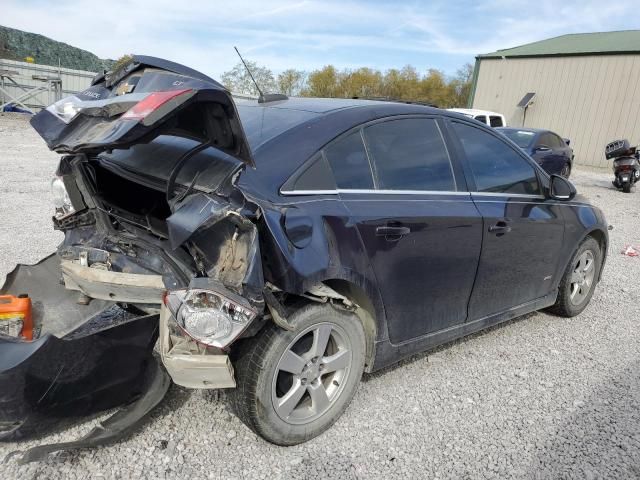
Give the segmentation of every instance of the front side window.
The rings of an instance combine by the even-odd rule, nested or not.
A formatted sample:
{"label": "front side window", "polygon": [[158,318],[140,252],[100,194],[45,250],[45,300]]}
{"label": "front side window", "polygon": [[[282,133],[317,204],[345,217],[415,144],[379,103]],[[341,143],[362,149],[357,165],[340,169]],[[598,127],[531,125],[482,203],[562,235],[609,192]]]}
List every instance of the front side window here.
{"label": "front side window", "polygon": [[487,132],[469,125],[453,122],[453,128],[461,143],[466,157],[473,174],[478,192],[489,192],[534,195],[540,195],[541,191],[534,167],[514,150],[510,145]]}
{"label": "front side window", "polygon": [[387,121],[368,126],[364,130],[364,136],[378,182],[378,189],[389,190],[455,191],[456,187],[452,167],[446,147],[436,121],[429,118],[410,118]]}
{"label": "front side window", "polygon": [[487,124],[486,116],[483,115],[479,115],[475,117],[475,120],[480,121],[482,123]]}
{"label": "front side window", "polygon": [[327,146],[324,150],[325,157],[329,163],[334,175],[336,184],[339,189],[374,189],[371,169],[365,149],[360,131],[357,130],[349,134],[339,138]]}

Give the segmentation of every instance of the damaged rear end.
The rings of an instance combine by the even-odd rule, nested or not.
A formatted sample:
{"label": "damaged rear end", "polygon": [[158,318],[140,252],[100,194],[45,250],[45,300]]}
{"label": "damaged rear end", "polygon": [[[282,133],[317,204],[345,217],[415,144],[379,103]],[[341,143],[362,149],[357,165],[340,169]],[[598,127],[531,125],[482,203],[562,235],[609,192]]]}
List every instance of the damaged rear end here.
{"label": "damaged rear end", "polygon": [[[162,377],[152,353],[159,331],[161,356],[175,383],[191,387],[218,388],[235,386],[233,371],[227,355],[229,345],[240,337],[256,333],[262,322],[264,284],[257,227],[261,211],[234,187],[235,178],[254,163],[231,96],[218,82],[188,68],[156,58],[135,56],[117,71],[95,78],[92,86],[80,94],[64,99],[33,117],[32,124],[51,149],[63,154],[52,185],[55,202],[54,227],[64,233],[64,239],[54,255],[33,266],[19,266],[7,279],[2,294],[28,294],[33,301],[33,340],[0,334],[0,438],[17,438],[34,419],[67,414],[79,403],[95,410],[142,398],[145,405],[129,416],[132,421],[159,402],[169,385],[156,379]],[[156,389],[155,400],[145,397],[145,389]],[[126,415],[116,423],[120,428],[128,423]]]}

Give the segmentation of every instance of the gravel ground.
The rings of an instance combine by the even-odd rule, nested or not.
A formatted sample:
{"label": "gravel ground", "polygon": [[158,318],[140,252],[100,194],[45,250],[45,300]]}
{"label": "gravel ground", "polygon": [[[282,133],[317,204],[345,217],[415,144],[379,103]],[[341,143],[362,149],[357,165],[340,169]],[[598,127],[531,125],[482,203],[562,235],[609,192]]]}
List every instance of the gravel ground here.
{"label": "gravel ground", "polygon": [[[261,440],[229,413],[222,391],[191,391],[173,386],[166,398],[141,429],[120,443],[100,449],[54,455],[45,463],[18,466],[13,459],[0,466],[0,478],[380,478],[640,478],[640,331],[640,296],[637,284],[640,277],[640,259],[619,254],[626,243],[640,244],[640,191],[626,195],[611,188],[609,172],[576,170],[572,176],[579,189],[603,209],[614,228],[605,274],[589,307],[578,317],[566,320],[538,312],[364,378],[351,406],[335,426],[319,438],[297,447],[276,447]],[[18,262],[32,263],[53,250],[62,237],[51,229],[48,179],[56,165],[56,155],[50,153],[26,122],[0,115],[0,280]],[[0,444],[0,460],[9,452],[41,443],[66,441],[87,433],[97,418],[34,441]]]}

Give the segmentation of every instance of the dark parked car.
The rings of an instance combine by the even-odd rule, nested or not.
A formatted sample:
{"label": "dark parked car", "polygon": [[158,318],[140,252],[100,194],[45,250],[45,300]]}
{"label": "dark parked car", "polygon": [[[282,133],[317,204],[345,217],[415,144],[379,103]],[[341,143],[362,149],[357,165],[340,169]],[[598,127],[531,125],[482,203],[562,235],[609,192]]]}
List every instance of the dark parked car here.
{"label": "dark parked car", "polygon": [[[152,354],[159,319],[159,348],[165,368],[175,383],[191,388],[231,388],[232,407],[247,425],[271,443],[291,445],[311,439],[331,426],[348,406],[362,376],[408,356],[532,311],[548,308],[562,316],[575,316],[587,306],[601,275],[608,245],[607,226],[600,210],[581,199],[568,179],[548,174],[499,133],[461,115],[420,105],[362,100],[265,98],[235,101],[220,84],[191,69],[159,59],[135,56],[122,70],[97,78],[89,89],[34,116],[32,124],[51,148],[64,154],[57,169],[55,226],[66,234],[57,254],[34,266],[19,266],[9,277],[5,293],[29,292],[39,306],[34,314],[39,334],[32,342],[0,337],[0,423],[6,438],[16,438],[34,427],[33,422],[80,408],[83,412],[133,400],[106,428],[64,448],[95,445],[126,430],[160,400],[168,385]],[[41,457],[56,446],[29,452],[25,461]]]}
{"label": "dark parked car", "polygon": [[568,139],[564,139],[553,132],[547,130],[528,128],[505,127],[496,129],[506,136],[520,147],[524,151],[529,155],[549,174],[557,174],[569,179],[571,171],[574,155]]}

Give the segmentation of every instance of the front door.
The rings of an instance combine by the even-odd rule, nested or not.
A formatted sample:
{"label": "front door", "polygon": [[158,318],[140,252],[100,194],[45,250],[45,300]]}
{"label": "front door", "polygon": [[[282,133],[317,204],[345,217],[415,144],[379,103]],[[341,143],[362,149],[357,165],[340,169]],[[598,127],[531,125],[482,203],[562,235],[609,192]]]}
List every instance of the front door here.
{"label": "front door", "polygon": [[469,321],[496,314],[544,296],[551,291],[564,236],[564,224],[559,205],[545,198],[538,171],[531,161],[500,138],[490,132],[462,122],[451,122],[453,129],[459,141],[466,160],[467,174],[475,185],[472,198],[483,217],[483,247],[474,289],[469,305]]}
{"label": "front door", "polygon": [[[364,140],[360,153],[346,152],[339,143],[326,149],[325,153],[340,184],[341,172],[359,163],[358,158],[368,158],[373,188],[339,188],[341,197],[358,230],[373,267],[386,312],[390,341],[396,344],[465,322],[467,315],[467,307],[473,285],[480,253],[482,234],[482,220],[465,186],[462,172],[455,172],[439,127],[435,118],[415,117],[401,119],[393,118],[366,126],[358,131],[359,137],[349,136],[352,146]],[[353,178],[353,174],[343,177]]]}

